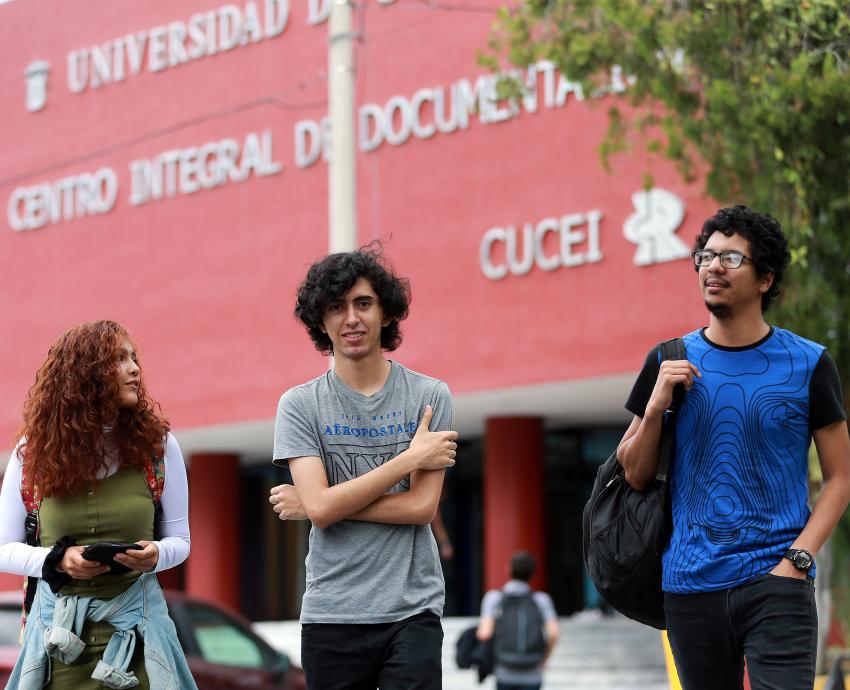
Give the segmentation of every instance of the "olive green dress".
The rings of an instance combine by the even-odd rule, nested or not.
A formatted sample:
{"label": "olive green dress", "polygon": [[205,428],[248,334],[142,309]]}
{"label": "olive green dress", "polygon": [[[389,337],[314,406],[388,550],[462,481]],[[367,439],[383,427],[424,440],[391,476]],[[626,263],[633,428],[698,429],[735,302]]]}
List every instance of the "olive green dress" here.
{"label": "olive green dress", "polygon": [[[97,482],[94,489],[82,495],[63,498],[43,498],[39,512],[41,544],[51,548],[62,536],[71,535],[80,546],[102,541],[134,542],[153,539],[153,501],[142,469],[126,468]],[[51,658],[51,682],[44,687],[53,690],[86,690],[105,687],[90,677],[114,630],[110,623],[87,621],[80,636],[87,647],[71,666]],[[126,590],[141,575],[137,570],[121,574],[106,573],[91,580],[74,580],[60,590],[61,595],[93,596],[100,599],[111,599]],[[139,638],[130,668],[140,680],[139,688],[148,689],[149,685],[144,666],[142,638]]]}

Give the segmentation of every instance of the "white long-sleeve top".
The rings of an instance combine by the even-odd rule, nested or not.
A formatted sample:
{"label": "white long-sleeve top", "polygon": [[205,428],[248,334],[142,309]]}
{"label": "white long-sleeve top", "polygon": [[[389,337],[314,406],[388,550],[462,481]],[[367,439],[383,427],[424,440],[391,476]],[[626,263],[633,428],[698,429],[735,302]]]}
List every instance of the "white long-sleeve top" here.
{"label": "white long-sleeve top", "polygon": [[[50,549],[45,547],[34,547],[26,544],[25,521],[27,512],[21,494],[21,460],[16,449],[12,454],[6,469],[0,491],[0,572],[37,577],[41,577],[44,560]],[[188,557],[190,550],[190,538],[188,514],[188,489],[186,469],[182,454],[176,439],[169,432],[166,442],[164,463],[165,469],[164,486],[161,502],[163,515],[160,524],[161,539],[154,542],[159,550],[158,562],[153,571],[158,572],[178,565]],[[116,463],[106,469],[101,479],[114,474],[118,468]]]}

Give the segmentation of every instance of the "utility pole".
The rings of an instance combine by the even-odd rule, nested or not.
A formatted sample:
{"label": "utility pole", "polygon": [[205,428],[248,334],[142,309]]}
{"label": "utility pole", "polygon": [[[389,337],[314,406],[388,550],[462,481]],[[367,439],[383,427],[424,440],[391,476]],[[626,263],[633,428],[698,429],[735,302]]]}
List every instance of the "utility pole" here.
{"label": "utility pole", "polygon": [[330,131],[331,139],[329,171],[329,252],[353,251],[357,245],[356,144],[353,45],[358,36],[353,30],[353,0],[331,0],[329,23],[329,67],[328,71]]}

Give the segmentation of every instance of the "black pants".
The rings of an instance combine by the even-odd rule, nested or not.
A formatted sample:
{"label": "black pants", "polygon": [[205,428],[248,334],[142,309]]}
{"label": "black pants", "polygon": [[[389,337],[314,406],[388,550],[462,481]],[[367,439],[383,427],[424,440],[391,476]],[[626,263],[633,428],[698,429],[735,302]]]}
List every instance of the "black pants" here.
{"label": "black pants", "polygon": [[441,662],[443,633],[439,617],[432,612],[424,612],[395,623],[377,624],[303,624],[302,629],[302,663],[309,690],[387,690],[440,690],[442,686]]}
{"label": "black pants", "polygon": [[687,595],[665,594],[665,609],[669,639],[677,670],[684,690],[742,690],[745,657],[752,690],[811,690],[814,682],[817,635],[817,615],[815,605],[813,580],[766,575],[739,587],[720,591]]}

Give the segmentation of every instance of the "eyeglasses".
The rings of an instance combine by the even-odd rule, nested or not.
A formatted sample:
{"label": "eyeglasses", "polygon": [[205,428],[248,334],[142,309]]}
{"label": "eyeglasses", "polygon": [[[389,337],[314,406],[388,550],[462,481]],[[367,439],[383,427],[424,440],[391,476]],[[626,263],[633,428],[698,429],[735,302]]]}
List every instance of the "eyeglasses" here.
{"label": "eyeglasses", "polygon": [[731,251],[717,252],[710,250],[697,250],[692,253],[695,266],[700,267],[708,267],[713,261],[715,257],[719,257],[721,267],[728,269],[735,269],[740,267],[744,261],[750,261],[752,264],[752,259],[737,251]]}

